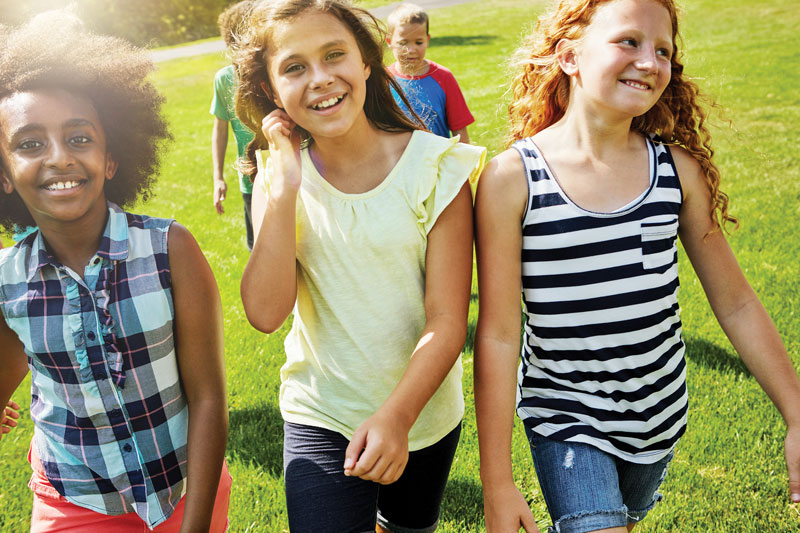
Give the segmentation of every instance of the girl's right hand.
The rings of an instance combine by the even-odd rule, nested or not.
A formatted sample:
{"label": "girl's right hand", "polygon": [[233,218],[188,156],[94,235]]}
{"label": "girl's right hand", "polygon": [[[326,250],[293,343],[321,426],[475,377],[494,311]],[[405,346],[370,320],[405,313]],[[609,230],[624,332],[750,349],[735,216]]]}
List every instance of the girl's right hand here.
{"label": "girl's right hand", "polygon": [[527,501],[512,481],[511,485],[489,491],[484,486],[484,501],[485,521],[487,533],[518,532],[521,526],[526,533],[539,533],[538,529]]}
{"label": "girl's right hand", "polygon": [[276,109],[262,119],[262,131],[268,142],[273,171],[272,188],[274,195],[283,192],[292,192],[296,194],[300,187],[301,179],[301,167],[299,153],[299,140],[294,130],[295,124],[285,111],[281,109]]}
{"label": "girl's right hand", "polygon": [[21,418],[19,414],[20,406],[12,400],[9,400],[6,408],[5,406],[0,414],[0,439],[2,439],[3,435],[9,432],[18,425],[17,419]]}

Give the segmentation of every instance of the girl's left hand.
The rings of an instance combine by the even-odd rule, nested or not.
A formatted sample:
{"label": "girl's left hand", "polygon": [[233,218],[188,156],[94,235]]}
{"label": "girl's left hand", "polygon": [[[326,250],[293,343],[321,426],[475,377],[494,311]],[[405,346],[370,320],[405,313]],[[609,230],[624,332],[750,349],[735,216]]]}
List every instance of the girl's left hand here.
{"label": "girl's left hand", "polygon": [[792,503],[800,503],[800,427],[789,427],[785,441],[785,457],[789,480],[789,490]]}
{"label": "girl's left hand", "polygon": [[8,400],[7,407],[4,407],[1,415],[0,416],[0,439],[2,439],[3,435],[9,432],[18,425],[17,419],[19,419],[21,415],[17,412],[20,410],[20,406],[12,400]]}
{"label": "girl's left hand", "polygon": [[386,485],[397,481],[402,474],[408,461],[408,430],[393,417],[384,415],[379,411],[359,426],[346,450],[344,468],[345,475],[352,476]]}

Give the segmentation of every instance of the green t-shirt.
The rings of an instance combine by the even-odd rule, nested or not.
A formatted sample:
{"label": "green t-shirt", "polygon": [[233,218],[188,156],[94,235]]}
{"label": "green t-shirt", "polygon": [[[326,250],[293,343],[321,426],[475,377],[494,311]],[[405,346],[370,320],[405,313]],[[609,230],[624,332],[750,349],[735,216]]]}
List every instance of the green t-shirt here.
{"label": "green t-shirt", "polygon": [[[214,80],[214,93],[210,109],[210,113],[222,120],[228,121],[232,127],[237,146],[237,152],[240,159],[244,156],[248,144],[253,139],[254,135],[235,115],[235,101],[236,81],[234,67],[230,65],[219,70],[216,74]],[[252,183],[249,177],[238,171],[241,193],[252,194]]]}

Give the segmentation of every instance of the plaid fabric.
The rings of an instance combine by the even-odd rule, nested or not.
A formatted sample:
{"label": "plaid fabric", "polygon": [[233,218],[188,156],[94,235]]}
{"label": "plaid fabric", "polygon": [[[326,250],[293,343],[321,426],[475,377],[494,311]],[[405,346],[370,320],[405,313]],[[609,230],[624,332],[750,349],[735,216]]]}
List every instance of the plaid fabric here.
{"label": "plaid fabric", "polygon": [[31,415],[35,424],[34,445],[51,485],[71,503],[112,516],[134,511],[151,528],[167,519],[185,492],[188,410],[181,388],[173,337],[173,306],[167,246],[168,229],[172,221],[128,214],[109,202],[109,216],[100,247],[81,276],[59,263],[48,251],[38,230],[0,254],[0,310],[10,328],[15,331],[24,345],[32,375]]}

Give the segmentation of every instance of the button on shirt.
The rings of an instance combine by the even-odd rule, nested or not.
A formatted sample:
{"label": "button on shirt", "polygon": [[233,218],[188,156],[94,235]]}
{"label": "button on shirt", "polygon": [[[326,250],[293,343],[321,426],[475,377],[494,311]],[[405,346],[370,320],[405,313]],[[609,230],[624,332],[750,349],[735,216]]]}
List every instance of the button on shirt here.
{"label": "button on shirt", "polygon": [[37,230],[13,247],[0,251],[0,312],[24,345],[32,375],[31,416],[35,423],[34,445],[48,481],[67,501],[111,516],[135,511],[151,529],[168,518],[185,492],[188,409],[180,385],[173,335],[174,314],[167,246],[168,231],[172,221],[129,214],[109,202],[109,213],[100,248],[84,270],[83,278],[57,261],[48,251],[43,237]]}

